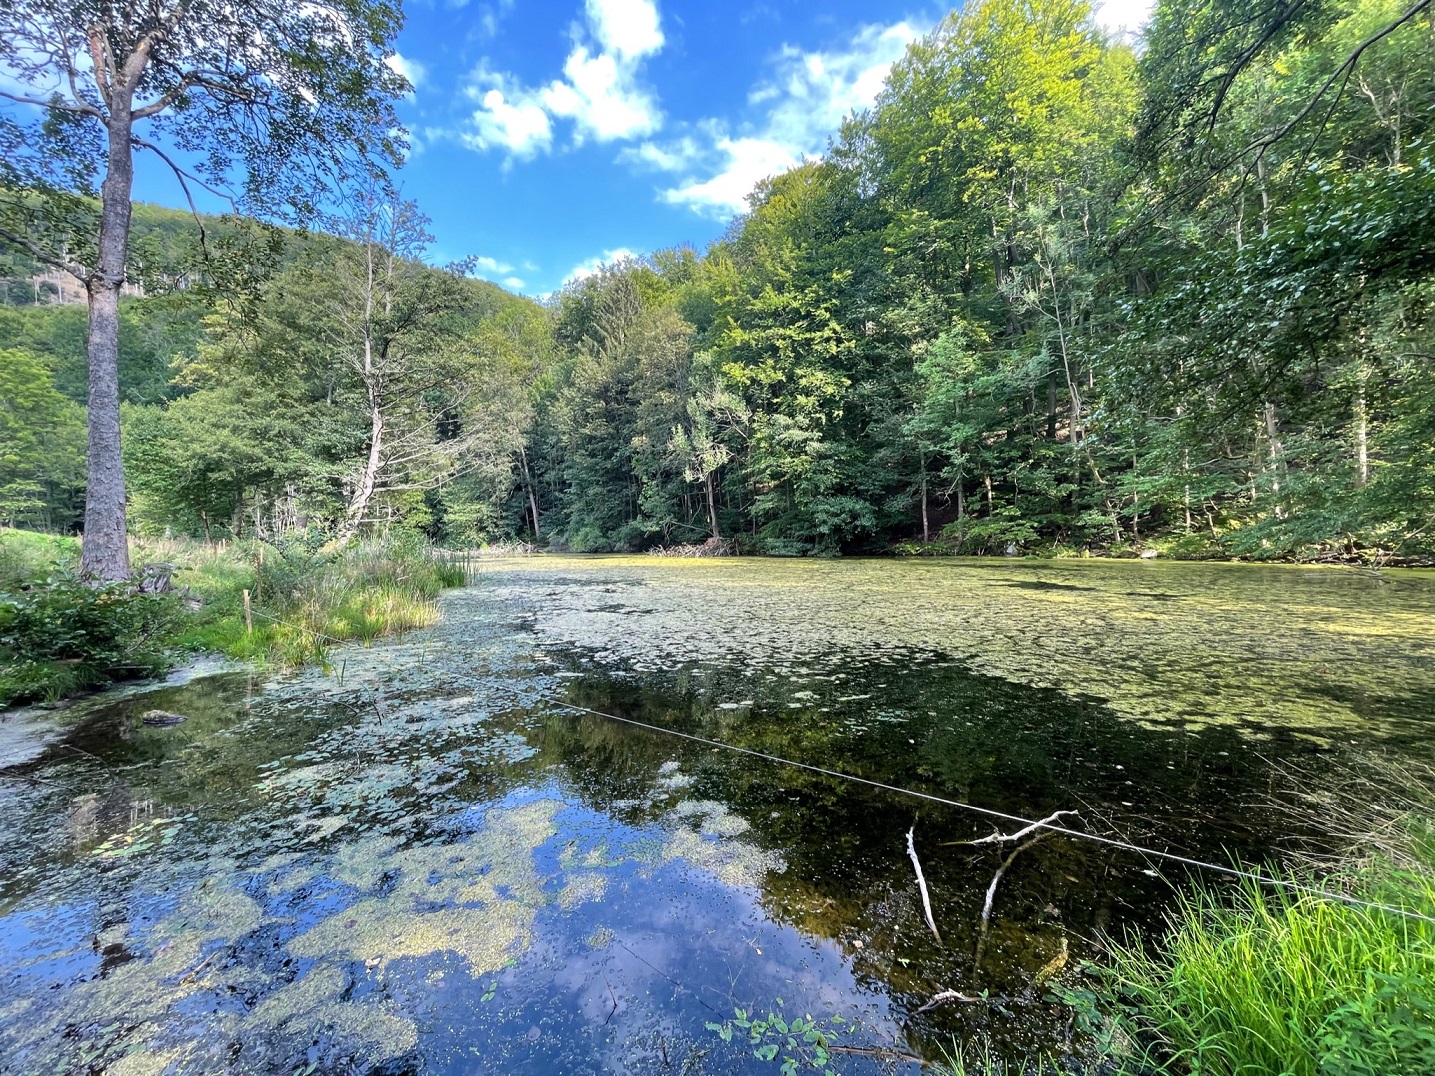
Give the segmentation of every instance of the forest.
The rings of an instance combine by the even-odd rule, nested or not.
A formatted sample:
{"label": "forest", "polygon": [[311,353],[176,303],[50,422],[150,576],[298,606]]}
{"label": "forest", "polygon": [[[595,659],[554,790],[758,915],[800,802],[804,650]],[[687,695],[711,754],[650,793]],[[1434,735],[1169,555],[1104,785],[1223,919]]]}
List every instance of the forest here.
{"label": "forest", "polygon": [[[621,257],[535,297],[481,279],[488,257],[442,263],[424,207],[402,194],[407,134],[393,105],[416,89],[395,48],[405,15],[397,0],[19,2],[0,6],[0,1057],[29,1072],[709,1071],[936,1072],[948,1076],[1099,1072],[1122,1076],[1426,1076],[1435,1070],[1435,783],[1428,751],[1435,631],[1427,572],[1435,556],[1435,0],[1158,0],[1141,34],[1108,33],[1087,0],[968,0],[905,48],[871,106],[848,114],[822,154],[759,182],[718,240]],[[184,209],[134,202],[135,159],[151,160],[186,196]],[[626,6],[650,17],[624,63],[661,41],[657,6]],[[751,555],[736,562],[525,554]],[[1330,562],[1336,566],[1173,564],[1173,560]],[[200,212],[201,190],[234,212]]]}
{"label": "forest", "polygon": [[[831,555],[893,551],[1110,553],[1421,561],[1435,551],[1435,394],[1429,277],[1435,168],[1426,139],[1435,99],[1435,26],[1426,5],[1387,0],[1295,4],[1285,19],[1230,20],[1244,5],[1162,0],[1140,45],[1105,38],[1083,0],[982,0],[948,16],[894,67],[874,107],[849,118],[824,157],[762,182],[719,242],[614,263],[542,300],[510,295],[456,267],[428,264],[423,212],[379,187],[356,188],[310,231],[136,206],[120,320],[122,426],[131,526],[138,534],[270,538],[400,525],[459,548],[516,539],[571,552],[636,551],[722,539],[738,552]],[[33,257],[6,246],[0,521],[65,532],[79,527],[84,492],[85,310],[61,303]]]}

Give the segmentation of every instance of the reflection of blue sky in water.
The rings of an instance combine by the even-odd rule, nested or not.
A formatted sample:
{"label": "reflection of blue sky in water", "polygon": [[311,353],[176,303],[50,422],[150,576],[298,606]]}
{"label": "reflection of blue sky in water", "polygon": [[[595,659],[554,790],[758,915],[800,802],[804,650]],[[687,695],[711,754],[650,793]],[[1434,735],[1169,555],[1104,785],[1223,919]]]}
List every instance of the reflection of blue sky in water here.
{"label": "reflection of blue sky in water", "polygon": [[[471,699],[387,703],[387,723],[331,728],[306,749],[259,768],[256,815],[218,827],[150,807],[107,815],[97,797],[83,795],[70,804],[70,881],[54,873],[41,888],[62,901],[23,900],[0,920],[0,957],[9,973],[0,1013],[0,1047],[22,1071],[78,1071],[97,1061],[120,1073],[278,1069],[312,1062],[336,1072],[422,1058],[425,1071],[661,1071],[701,1054],[705,1071],[743,1070],[752,1060],[741,1050],[710,1057],[718,1041],[703,1025],[781,996],[792,1006],[863,1018],[891,1039],[881,994],[858,986],[837,947],[771,922],[753,896],[765,873],[784,869],[781,856],[744,840],[748,825],[718,802],[683,799],[689,778],[669,763],[640,800],[623,804],[654,819],[632,826],[568,800],[561,786],[517,784],[493,801],[466,804],[447,790],[467,764],[523,766],[535,753],[512,729],[475,723]],[[351,753],[381,750],[386,727],[411,748],[420,725],[441,745],[456,723],[469,726],[464,749],[358,767]],[[232,678],[206,700],[214,711],[244,711],[244,678]],[[247,733],[263,728],[267,697],[250,701]],[[280,705],[271,719],[293,721],[294,711]],[[173,703],[200,703],[180,690]]]}
{"label": "reflection of blue sky in water", "polygon": [[[741,1007],[864,1019],[851,1042],[923,1049],[949,1035],[991,1035],[1013,1052],[1064,1040],[1065,1014],[1045,1004],[1039,971],[1102,930],[1152,923],[1170,892],[1141,862],[1076,841],[1050,840],[1024,854],[1002,881],[989,938],[975,921],[999,854],[950,846],[992,829],[979,819],[552,708],[560,699],[1036,817],[1076,805],[1084,826],[1220,857],[1229,849],[1258,861],[1290,835],[1259,803],[1281,786],[1268,760],[1325,768],[1355,741],[1405,751],[1431,689],[1428,586],[1405,576],[1392,587],[1343,574],[1152,565],[673,564],[630,559],[492,565],[480,587],[446,597],[447,621],[404,641],[337,653],[334,668],[272,679],[233,673],[140,696],[87,699],[0,781],[0,1056],[21,1071],[382,1071],[773,1071],[705,1029]],[[902,837],[914,821],[946,946],[936,948],[923,922]],[[1006,1006],[917,1010],[942,988],[994,992]],[[174,729],[144,728],[137,717],[154,706],[190,716]],[[847,1056],[842,1072],[878,1067],[871,1059]]]}

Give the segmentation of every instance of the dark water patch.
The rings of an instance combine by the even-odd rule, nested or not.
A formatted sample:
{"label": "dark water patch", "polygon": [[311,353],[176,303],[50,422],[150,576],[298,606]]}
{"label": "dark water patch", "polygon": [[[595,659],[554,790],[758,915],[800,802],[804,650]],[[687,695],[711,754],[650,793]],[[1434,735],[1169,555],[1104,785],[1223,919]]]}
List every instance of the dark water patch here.
{"label": "dark water patch", "polygon": [[1092,591],[1098,588],[1045,580],[1022,580],[995,584],[999,586],[1021,589],[1049,591]]}
{"label": "dark water patch", "polygon": [[[781,852],[786,870],[764,877],[761,900],[773,918],[843,946],[859,975],[893,999],[915,1044],[939,1042],[953,1033],[993,1038],[1014,1056],[1061,1039],[1068,1013],[1048,1003],[1038,975],[1055,961],[1077,962],[1090,954],[1089,938],[1156,926],[1173,890],[1188,880],[1184,868],[1058,835],[1021,852],[1002,877],[989,925],[980,923],[987,886],[1012,845],[977,848],[959,844],[1019,826],[580,713],[545,723],[539,742],[544,759],[555,759],[586,804],[637,822],[659,815],[676,799],[725,804],[762,847]],[[565,681],[567,702],[589,709],[1032,819],[1063,809],[1079,812],[1069,826],[1221,863],[1269,861],[1293,841],[1314,839],[1281,810],[1270,756],[1295,766],[1319,757],[1308,738],[1288,729],[1256,745],[1235,728],[1151,729],[1122,719],[1101,703],[979,675],[939,653],[898,651],[885,664],[834,659],[826,672],[806,666],[775,677],[770,670],[697,668],[665,676],[594,670],[591,659],[575,653],[568,662],[586,675]],[[923,918],[903,837],[913,826],[944,940],[936,945]],[[952,989],[1006,1000],[918,1013],[938,992]]]}
{"label": "dark water patch", "polygon": [[[1427,684],[1406,664],[1387,691],[1371,677],[1335,676],[1339,699],[1315,684],[1269,723],[1226,651],[1204,645],[1198,587],[1178,588],[1181,638],[1203,642],[1190,650],[1136,648],[1100,620],[1113,608],[1140,619],[1151,606],[1120,606],[1132,591],[1023,596],[967,567],[962,584],[913,608],[835,606],[846,594],[795,587],[788,569],[668,567],[689,604],[643,579],[608,582],[600,574],[523,577],[451,597],[448,622],[400,643],[344,652],[337,675],[225,676],[76,711],[64,733],[0,782],[0,1056],[23,1071],[604,1072],[773,1071],[707,1029],[740,1008],[857,1021],[846,1042],[923,1053],[952,1036],[992,1038],[1009,1055],[1069,1045],[1068,1013],[1049,1002],[1043,976],[1071,976],[1100,933],[1150,929],[1183,876],[1177,869],[1068,836],[1024,847],[1002,875],[985,928],[982,901],[1009,848],[968,845],[998,824],[959,810],[669,737],[556,705],[564,702],[1030,818],[1073,809],[1072,827],[1213,859],[1260,863],[1329,838],[1280,809],[1292,775],[1335,768],[1360,727],[1322,725],[1328,710],[1396,716],[1379,733],[1393,751],[1420,747],[1401,737]],[[894,645],[881,637],[953,608],[981,633],[948,631],[942,646]],[[1264,685],[1278,684],[1291,650],[1243,624],[1238,646],[1260,657]],[[943,942],[928,932],[905,848],[913,828]],[[1363,637],[1344,633],[1319,662],[1381,656]],[[1056,626],[999,619],[1034,602],[1071,619]],[[1100,672],[1056,687],[1025,678],[1026,669]],[[184,724],[151,729],[141,719],[152,708],[185,714]],[[988,1000],[920,1011],[943,989]],[[821,565],[801,570],[877,582],[876,573]],[[844,1073],[891,1071],[876,1059],[850,1057]],[[979,589],[1005,595],[969,610],[960,604]]]}

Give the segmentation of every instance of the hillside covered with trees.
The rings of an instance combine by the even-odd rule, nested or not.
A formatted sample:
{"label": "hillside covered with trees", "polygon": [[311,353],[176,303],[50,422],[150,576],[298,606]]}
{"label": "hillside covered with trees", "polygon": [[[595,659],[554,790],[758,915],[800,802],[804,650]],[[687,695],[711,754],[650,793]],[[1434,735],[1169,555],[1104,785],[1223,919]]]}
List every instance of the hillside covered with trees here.
{"label": "hillside covered with trees", "polygon": [[[1230,0],[1162,0],[1140,47],[1104,37],[1083,0],[974,0],[909,49],[872,109],[849,119],[825,157],[763,182],[720,242],[612,264],[540,304],[426,263],[418,209],[363,192],[319,234],[255,232],[240,222],[209,222],[204,244],[191,218],[137,209],[130,250],[146,292],[121,301],[122,417],[132,525],[142,533],[271,537],[308,530],[343,536],[377,524],[405,524],[455,546],[513,538],[580,551],[638,550],[721,537],[743,551],[790,555],[924,549],[961,552],[1158,548],[1175,555],[1428,557],[1435,545],[1435,370],[1430,361],[1435,162],[1426,140],[1435,101],[1435,25],[1428,2],[1363,0],[1251,5]],[[32,266],[18,258],[0,315],[3,390],[0,516],[8,524],[74,529],[83,499],[84,315],[80,308],[35,303]]]}

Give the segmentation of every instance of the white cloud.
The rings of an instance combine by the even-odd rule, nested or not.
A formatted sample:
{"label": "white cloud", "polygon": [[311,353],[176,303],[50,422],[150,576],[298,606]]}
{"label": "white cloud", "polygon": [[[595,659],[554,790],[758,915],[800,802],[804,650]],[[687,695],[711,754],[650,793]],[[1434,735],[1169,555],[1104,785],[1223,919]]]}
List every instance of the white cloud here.
{"label": "white cloud", "polygon": [[516,276],[509,276],[504,278],[501,282],[505,287],[511,290],[515,290],[522,289],[525,285],[525,280]]}
{"label": "white cloud", "polygon": [[575,42],[564,64],[563,76],[537,89],[521,87],[507,74],[490,72],[483,64],[475,73],[467,93],[480,103],[462,140],[473,149],[504,148],[511,157],[526,157],[551,148],[553,119],[571,120],[576,143],[591,138],[601,142],[630,139],[650,134],[661,128],[662,116],[656,100],[639,82],[642,62],[665,44],[655,0],[586,0],[587,36],[575,26]]}
{"label": "white cloud", "polygon": [[655,0],[587,0],[586,9],[594,35],[603,48],[621,58],[636,58],[655,53],[663,46],[665,39],[660,26]]}
{"label": "white cloud", "polygon": [[580,135],[590,134],[600,141],[630,138],[650,133],[660,125],[661,116],[655,102],[635,84],[631,70],[613,54],[603,53],[592,55],[582,45],[575,47],[563,67],[567,80],[554,81],[541,92],[541,101],[550,114],[575,120]]}
{"label": "white cloud", "polygon": [[848,114],[869,107],[880,92],[891,67],[924,32],[905,21],[891,26],[870,26],[860,29],[846,51],[805,53],[787,46],[780,54],[778,76],[757,92],[774,101],[768,124],[771,135],[808,152],[820,151]]}
{"label": "white cloud", "polygon": [[1096,23],[1110,33],[1134,33],[1140,30],[1149,19],[1155,4],[1155,0],[1100,0],[1094,5]]}
{"label": "white cloud", "polygon": [[595,275],[605,266],[640,257],[633,250],[623,247],[606,251],[575,266],[564,279],[564,284],[582,280]]}
{"label": "white cloud", "polygon": [[660,192],[660,198],[670,204],[685,205],[700,214],[723,218],[745,211],[747,196],[757,182],[821,153],[846,116],[873,104],[892,65],[924,31],[905,21],[890,26],[863,26],[843,50],[806,52],[787,46],[777,54],[773,76],[754,88],[748,97],[749,105],[763,109],[762,119],[737,130],[713,119],[697,125],[699,135],[666,145],[647,143],[624,154],[625,160],[679,176],[679,183]]}
{"label": "white cloud", "polygon": [[497,276],[512,272],[514,267],[510,264],[487,256],[478,256],[473,259],[475,269],[488,276]]}
{"label": "white cloud", "polygon": [[715,149],[722,158],[717,171],[705,180],[687,179],[678,186],[664,190],[660,197],[670,204],[686,206],[700,214],[724,218],[746,211],[747,197],[761,180],[792,168],[803,161],[803,155],[789,145],[763,138],[744,138],[734,139],[723,137],[716,142]]}
{"label": "white cloud", "polygon": [[415,90],[424,82],[427,76],[427,68],[419,62],[405,57],[397,52],[385,58],[385,62],[388,67],[405,78]]}
{"label": "white cloud", "polygon": [[549,116],[535,94],[513,85],[507,75],[491,73],[482,65],[474,74],[465,92],[478,103],[466,128],[459,132],[459,139],[466,147],[477,150],[505,149],[510,157],[525,158],[550,148],[552,140],[552,127]]}

